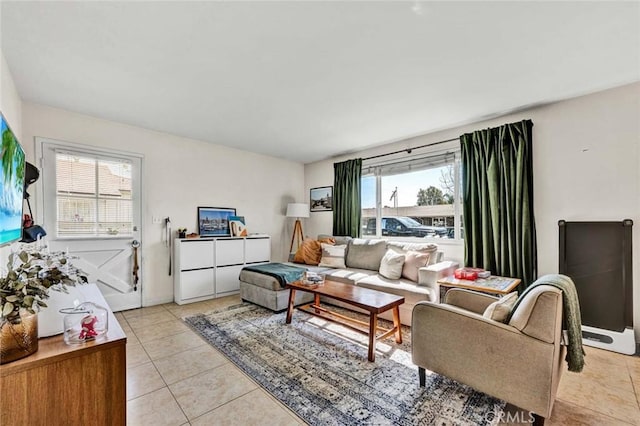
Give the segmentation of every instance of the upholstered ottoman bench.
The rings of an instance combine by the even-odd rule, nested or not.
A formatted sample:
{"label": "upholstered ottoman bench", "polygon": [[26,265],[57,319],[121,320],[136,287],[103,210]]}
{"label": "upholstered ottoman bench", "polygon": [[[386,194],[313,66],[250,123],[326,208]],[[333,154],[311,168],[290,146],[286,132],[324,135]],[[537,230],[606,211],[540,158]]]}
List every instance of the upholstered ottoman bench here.
{"label": "upholstered ottoman bench", "polygon": [[[240,295],[243,301],[247,301],[277,312],[283,311],[287,309],[290,290],[283,287],[278,278],[265,273],[256,271],[251,268],[244,268],[239,274]],[[305,292],[296,292],[295,305],[299,305],[313,301],[313,295]]]}

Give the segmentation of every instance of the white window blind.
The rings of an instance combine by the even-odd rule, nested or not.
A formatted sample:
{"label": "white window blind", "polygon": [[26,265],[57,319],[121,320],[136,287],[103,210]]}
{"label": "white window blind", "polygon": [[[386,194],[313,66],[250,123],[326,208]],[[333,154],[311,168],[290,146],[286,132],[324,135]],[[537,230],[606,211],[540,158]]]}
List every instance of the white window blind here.
{"label": "white window blind", "polygon": [[438,167],[453,163],[456,157],[455,152],[447,152],[442,154],[432,155],[411,156],[401,159],[397,159],[384,162],[380,162],[376,164],[363,164],[362,171],[362,176],[379,174],[381,176],[398,174]]}
{"label": "white window blind", "polygon": [[63,151],[56,151],[57,229],[58,237],[86,236],[128,236],[132,234],[132,192],[131,163],[125,160],[93,156]]}

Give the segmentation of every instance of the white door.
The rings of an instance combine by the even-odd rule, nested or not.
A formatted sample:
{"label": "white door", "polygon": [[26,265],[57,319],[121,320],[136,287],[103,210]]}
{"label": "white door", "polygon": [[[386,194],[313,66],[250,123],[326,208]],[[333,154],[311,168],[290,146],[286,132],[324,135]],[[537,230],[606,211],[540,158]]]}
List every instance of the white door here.
{"label": "white door", "polygon": [[72,262],[86,273],[90,282],[96,282],[112,310],[117,311],[140,307],[142,290],[142,247],[140,243],[141,194],[140,175],[142,158],[135,155],[96,150],[90,147],[42,139],[37,139],[36,144],[40,161],[39,198],[42,207],[38,219],[47,232],[46,240],[52,251],[68,251],[73,258]]}

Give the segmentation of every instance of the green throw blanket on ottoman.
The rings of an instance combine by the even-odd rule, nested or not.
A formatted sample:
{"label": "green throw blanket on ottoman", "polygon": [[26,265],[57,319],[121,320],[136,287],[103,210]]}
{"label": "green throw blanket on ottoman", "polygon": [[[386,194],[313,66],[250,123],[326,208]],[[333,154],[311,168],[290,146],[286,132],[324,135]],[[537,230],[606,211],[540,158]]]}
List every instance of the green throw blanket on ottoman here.
{"label": "green throw blanket on ottoman", "polygon": [[245,270],[259,273],[273,277],[278,280],[283,289],[286,284],[302,279],[303,275],[306,270],[305,268],[296,267],[279,263],[269,263],[267,264],[262,264],[247,266],[243,268]]}
{"label": "green throw blanket on ottoman", "polygon": [[514,312],[520,302],[531,289],[540,285],[549,285],[557,288],[562,291],[563,303],[563,312],[564,326],[567,330],[568,339],[567,346],[567,361],[569,371],[576,372],[581,372],[584,366],[584,357],[585,355],[582,344],[581,317],[578,297],[574,282],[567,276],[558,274],[551,274],[541,277],[533,283],[521,294],[511,312]]}

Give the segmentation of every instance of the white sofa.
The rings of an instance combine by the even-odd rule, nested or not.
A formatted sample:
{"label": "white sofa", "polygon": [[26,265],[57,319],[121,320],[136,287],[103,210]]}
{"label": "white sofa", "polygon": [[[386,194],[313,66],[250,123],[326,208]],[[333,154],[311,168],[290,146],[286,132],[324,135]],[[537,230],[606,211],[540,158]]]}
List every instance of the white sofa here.
{"label": "white sofa", "polygon": [[[391,241],[374,239],[352,239],[348,237],[335,237],[336,245],[347,244],[345,260],[346,268],[340,269],[292,263],[290,264],[325,274],[327,278],[332,280],[403,296],[406,302],[400,306],[401,323],[411,326],[413,306],[421,301],[439,302],[439,287],[436,280],[452,274],[459,264],[451,261],[443,261],[443,253],[433,244]],[[289,290],[283,289],[275,278],[255,272],[243,270],[240,275],[240,292],[242,299],[268,308],[275,311],[281,311],[287,308]],[[419,269],[419,277],[417,282],[402,278],[398,279],[388,279],[378,273],[380,262],[387,250],[392,247],[395,251],[412,250],[433,252],[428,265]],[[313,299],[309,293],[296,292],[296,304],[309,302]],[[379,316],[392,321],[391,311]],[[340,305],[340,303],[328,298],[326,302]]]}

